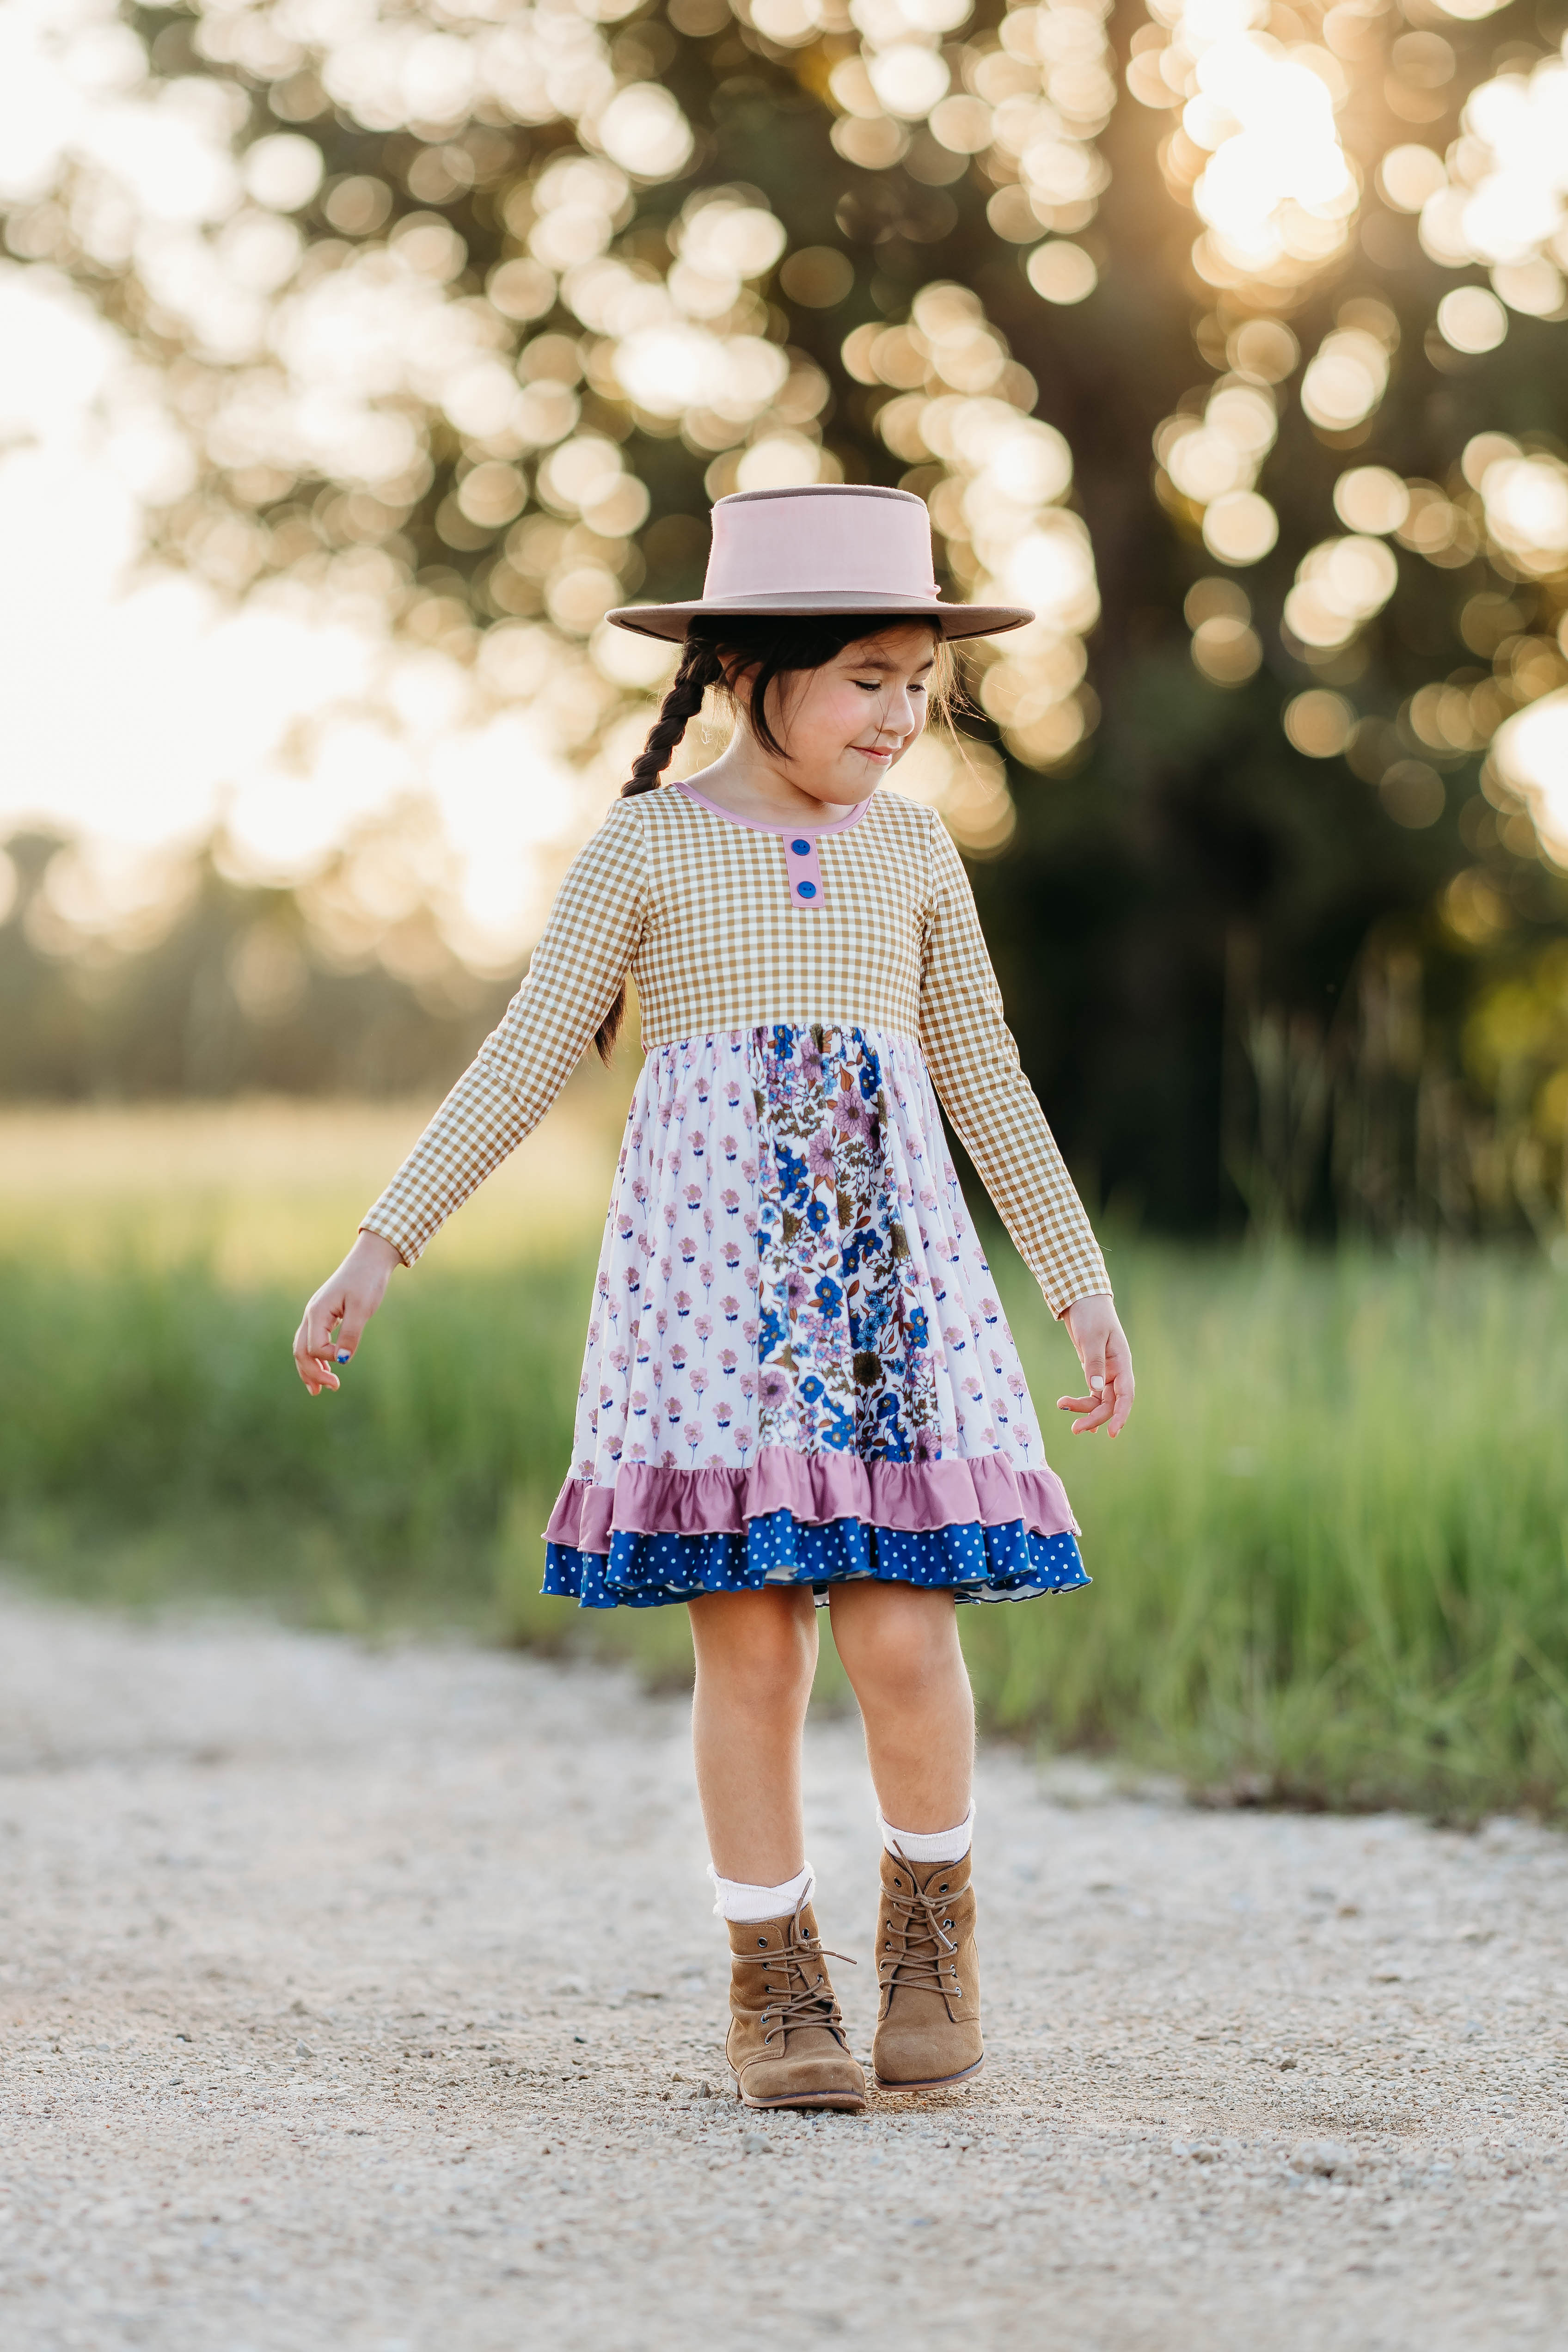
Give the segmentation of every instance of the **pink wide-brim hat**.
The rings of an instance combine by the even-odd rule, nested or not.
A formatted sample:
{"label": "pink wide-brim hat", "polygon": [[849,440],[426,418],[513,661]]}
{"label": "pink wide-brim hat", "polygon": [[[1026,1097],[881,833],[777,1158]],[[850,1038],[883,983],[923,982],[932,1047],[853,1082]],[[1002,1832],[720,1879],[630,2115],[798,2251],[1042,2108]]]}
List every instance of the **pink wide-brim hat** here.
{"label": "pink wide-brim hat", "polygon": [[927,622],[947,639],[997,634],[1020,627],[1035,618],[1031,610],[1016,606],[943,604],[934,580],[930,516],[924,500],[911,493],[868,485],[822,485],[740,492],[718,499],[711,511],[711,545],[701,599],[689,603],[632,605],[613,609],[606,618],[622,627],[657,638],[681,641],[692,621],[757,616],[871,616]]}

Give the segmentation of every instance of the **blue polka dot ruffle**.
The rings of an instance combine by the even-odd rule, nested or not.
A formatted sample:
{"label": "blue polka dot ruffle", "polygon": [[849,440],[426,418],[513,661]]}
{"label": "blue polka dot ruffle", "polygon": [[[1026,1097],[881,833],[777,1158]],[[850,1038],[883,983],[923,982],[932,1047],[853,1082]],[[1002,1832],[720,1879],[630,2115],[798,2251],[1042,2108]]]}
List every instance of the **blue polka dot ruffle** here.
{"label": "blue polka dot ruffle", "polygon": [[951,1591],[963,1601],[1015,1601],[1079,1589],[1090,1583],[1073,1534],[1030,1534],[1020,1520],[994,1528],[972,1523],[915,1532],[874,1528],[849,1517],[817,1526],[800,1522],[785,1508],[748,1521],[743,1531],[689,1535],[615,1532],[608,1556],[547,1544],[543,1594],[572,1599],[587,1608],[648,1607],[681,1602],[702,1593],[757,1590],[768,1585],[810,1585],[820,1600],[833,1582],[872,1578]]}

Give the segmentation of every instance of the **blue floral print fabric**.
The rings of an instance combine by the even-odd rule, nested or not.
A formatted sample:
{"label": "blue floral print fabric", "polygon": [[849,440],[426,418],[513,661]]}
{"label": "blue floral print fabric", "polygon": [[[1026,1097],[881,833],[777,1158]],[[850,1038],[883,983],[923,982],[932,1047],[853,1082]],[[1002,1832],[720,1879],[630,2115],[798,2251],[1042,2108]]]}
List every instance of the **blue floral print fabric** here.
{"label": "blue floral print fabric", "polygon": [[779,1027],[768,1031],[756,1109],[765,1136],[759,1234],[759,1443],[807,1452],[856,1452],[863,1460],[928,1461],[941,1453],[942,1411],[932,1369],[930,1301],[922,1293],[900,1204],[888,1183],[884,1133],[889,1115],[880,1055],[863,1032]]}

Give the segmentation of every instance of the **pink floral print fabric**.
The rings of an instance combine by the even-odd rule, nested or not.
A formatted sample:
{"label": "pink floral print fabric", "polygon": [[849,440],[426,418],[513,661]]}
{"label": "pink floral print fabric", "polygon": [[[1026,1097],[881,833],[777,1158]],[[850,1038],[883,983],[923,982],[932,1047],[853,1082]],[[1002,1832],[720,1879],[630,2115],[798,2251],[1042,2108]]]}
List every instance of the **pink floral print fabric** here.
{"label": "pink floral print fabric", "polygon": [[948,1153],[931,1079],[915,1041],[851,1027],[773,1025],[668,1045],[649,1053],[630,1110],[600,1260],[575,1425],[573,1470],[546,1534],[553,1543],[604,1552],[613,1528],[692,1532],[734,1528],[781,1507],[816,1525],[845,1516],[892,1528],[1016,1524],[1045,1537],[1073,1530],[1067,1497],[1048,1465],[1016,1348]]}

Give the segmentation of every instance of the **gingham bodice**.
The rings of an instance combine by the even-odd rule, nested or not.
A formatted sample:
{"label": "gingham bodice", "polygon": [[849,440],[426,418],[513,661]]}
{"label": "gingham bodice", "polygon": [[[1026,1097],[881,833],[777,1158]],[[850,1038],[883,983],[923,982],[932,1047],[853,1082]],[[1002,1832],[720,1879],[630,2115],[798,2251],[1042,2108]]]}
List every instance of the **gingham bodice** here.
{"label": "gingham bodice", "polygon": [[748,824],[677,784],[616,803],[568,871],[518,995],[364,1222],[412,1263],[442,1222],[544,1115],[628,977],[637,987],[644,1049],[778,1023],[840,1024],[919,1042],[943,1107],[1055,1313],[1085,1294],[1110,1289],[1102,1257],[1039,1106],[1019,1066],[963,866],[936,813],[884,786],[847,820],[797,828]]}

